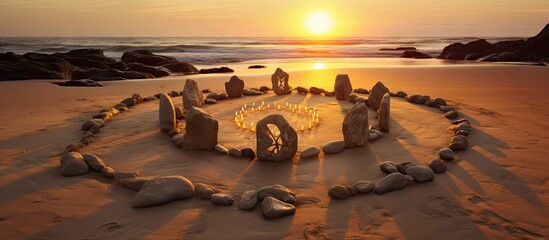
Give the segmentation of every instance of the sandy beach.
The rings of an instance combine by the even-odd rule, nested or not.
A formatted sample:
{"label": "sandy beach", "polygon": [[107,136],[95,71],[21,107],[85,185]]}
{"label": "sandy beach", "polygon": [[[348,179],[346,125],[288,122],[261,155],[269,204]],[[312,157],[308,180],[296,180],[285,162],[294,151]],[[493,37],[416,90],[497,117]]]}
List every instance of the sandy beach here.
{"label": "sandy beach", "polygon": [[[309,61],[291,63],[263,62],[267,69],[247,70],[248,63],[229,65],[235,70],[234,74],[174,76],[158,79],[115,81],[104,82],[106,86],[97,88],[63,87],[51,84],[52,80],[0,81],[0,200],[0,239],[338,239],[546,239],[549,235],[549,179],[546,158],[549,153],[549,100],[546,96],[549,85],[549,67],[484,63],[470,64],[453,64],[436,60],[407,60],[382,59],[326,60],[320,64]],[[336,74],[349,74],[353,88],[370,88],[379,80],[391,90],[443,98],[472,123],[474,129],[469,137],[470,149],[457,153],[457,159],[447,164],[448,172],[436,175],[433,182],[412,185],[402,190],[379,195],[370,193],[339,201],[326,195],[329,187],[335,184],[350,185],[359,180],[379,181],[385,175],[378,167],[382,161],[409,162],[427,165],[449,141],[453,133],[448,129],[452,124],[436,109],[410,103],[400,98],[391,98],[391,131],[367,146],[347,150],[339,154],[281,162],[250,161],[222,155],[214,151],[185,151],[174,146],[168,137],[159,130],[158,101],[140,104],[112,119],[94,138],[94,142],[80,151],[95,153],[118,171],[138,171],[145,176],[181,175],[194,182],[202,182],[238,197],[245,191],[272,184],[283,184],[297,194],[298,206],[295,215],[273,220],[264,219],[259,208],[249,211],[238,210],[235,206],[225,207],[197,197],[153,207],[134,209],[130,203],[136,192],[120,186],[96,173],[68,178],[59,174],[59,155],[68,144],[79,142],[83,134],[79,127],[102,108],[112,106],[136,92],[146,96],[173,90],[181,91],[187,77],[196,80],[200,88],[220,92],[224,91],[224,83],[235,74],[245,81],[246,87],[270,86],[270,76],[278,66],[290,73],[290,86],[319,87],[332,90]],[[299,133],[299,150],[312,145],[320,146],[329,140],[342,140],[341,123],[352,103],[322,96],[296,94],[277,96],[272,91],[266,94],[225,100],[202,108],[219,120],[218,142],[229,147],[255,147],[255,133],[236,128],[233,121],[234,113],[244,105],[256,102],[301,104],[317,108],[320,115],[320,126]],[[264,111],[252,117],[256,121],[273,112]],[[182,97],[173,97],[174,105],[182,106]],[[290,123],[299,125],[299,119],[289,118]]]}

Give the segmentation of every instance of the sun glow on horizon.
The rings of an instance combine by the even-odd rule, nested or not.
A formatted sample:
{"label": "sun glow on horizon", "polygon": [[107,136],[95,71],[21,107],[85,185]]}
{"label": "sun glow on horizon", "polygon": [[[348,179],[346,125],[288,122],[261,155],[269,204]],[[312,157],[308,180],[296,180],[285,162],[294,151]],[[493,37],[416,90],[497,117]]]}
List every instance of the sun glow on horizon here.
{"label": "sun glow on horizon", "polygon": [[314,34],[324,34],[331,30],[333,26],[333,22],[331,16],[323,12],[315,12],[308,16],[308,17],[305,23],[305,25],[309,32],[313,33]]}

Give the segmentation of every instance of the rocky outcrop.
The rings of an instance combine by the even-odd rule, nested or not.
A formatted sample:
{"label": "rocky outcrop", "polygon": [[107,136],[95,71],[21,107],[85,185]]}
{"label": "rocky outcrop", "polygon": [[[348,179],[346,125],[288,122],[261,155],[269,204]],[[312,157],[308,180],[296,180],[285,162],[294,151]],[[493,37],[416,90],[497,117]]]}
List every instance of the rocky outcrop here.
{"label": "rocky outcrop", "polygon": [[123,71],[112,68],[106,69],[91,68],[89,69],[81,69],[74,71],[72,75],[72,79],[89,79],[99,81],[115,80],[136,79],[143,79],[154,78],[153,74],[143,73],[135,71]]}
{"label": "rocky outcrop", "polygon": [[234,70],[230,68],[226,67],[222,67],[218,68],[214,68],[204,69],[200,69],[199,72],[201,74],[221,73],[230,73],[234,72]]}
{"label": "rocky outcrop", "polygon": [[75,70],[75,67],[61,58],[45,54],[33,53],[28,53],[23,55],[19,55],[11,52],[6,53],[0,53],[0,80],[16,80],[39,79],[71,79],[72,74]]}
{"label": "rocky outcrop", "polygon": [[474,60],[495,62],[502,61],[531,61],[538,62],[549,57],[549,24],[547,24],[541,32],[535,36],[524,40],[503,41],[492,44],[483,39],[476,40],[465,44],[459,43],[454,43],[446,47],[438,57],[439,59],[460,60]]}
{"label": "rocky outcrop", "polygon": [[160,67],[150,66],[140,63],[135,62],[133,63],[128,63],[127,66],[126,71],[134,71],[143,73],[147,73],[152,75],[156,78],[160,77],[169,76],[170,74],[169,70],[163,67]]}
{"label": "rocky outcrop", "polygon": [[424,53],[413,50],[406,50],[408,51],[404,51],[401,55],[402,58],[406,58],[423,59],[429,59],[433,57]]}

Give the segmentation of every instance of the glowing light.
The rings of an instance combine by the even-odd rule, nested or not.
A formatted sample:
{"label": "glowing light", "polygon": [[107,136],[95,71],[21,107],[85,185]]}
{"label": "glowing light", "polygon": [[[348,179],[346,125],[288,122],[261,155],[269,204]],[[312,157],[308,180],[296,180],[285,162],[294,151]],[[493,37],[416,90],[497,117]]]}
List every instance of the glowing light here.
{"label": "glowing light", "polygon": [[324,63],[316,62],[318,63],[314,63],[313,66],[313,68],[318,70],[319,69],[324,69],[325,67]]}
{"label": "glowing light", "polygon": [[331,29],[333,24],[332,21],[331,17],[327,14],[322,12],[316,12],[308,16],[305,24],[307,28],[311,33],[318,34],[323,34],[327,32]]}

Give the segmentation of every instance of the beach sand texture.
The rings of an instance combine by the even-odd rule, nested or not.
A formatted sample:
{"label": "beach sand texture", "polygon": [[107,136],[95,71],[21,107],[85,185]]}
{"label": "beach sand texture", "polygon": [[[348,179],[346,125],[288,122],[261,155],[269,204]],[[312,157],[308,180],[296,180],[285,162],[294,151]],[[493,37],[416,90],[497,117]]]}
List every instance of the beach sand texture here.
{"label": "beach sand texture", "polygon": [[[549,151],[549,97],[549,69],[545,67],[487,64],[472,65],[445,65],[414,67],[338,67],[318,70],[301,70],[290,65],[281,67],[290,73],[290,85],[332,89],[336,74],[348,73],[354,88],[369,88],[381,80],[390,90],[445,98],[449,104],[458,108],[461,115],[469,119],[475,129],[469,137],[470,149],[459,153],[455,161],[447,163],[448,172],[436,175],[433,182],[412,185],[402,190],[380,195],[372,193],[355,196],[345,200],[333,200],[326,193],[333,184],[351,185],[358,180],[378,181],[385,175],[378,167],[382,161],[411,162],[426,165],[451,140],[450,122],[436,109],[410,103],[400,98],[391,98],[391,132],[364,147],[349,149],[336,155],[321,155],[319,159],[296,159],[278,163],[246,160],[220,155],[214,151],[184,151],[175,147],[167,136],[159,131],[158,101],[143,103],[112,119],[83,151],[97,154],[117,171],[139,171],[145,176],[182,175],[194,183],[202,182],[238,196],[245,191],[272,184],[283,184],[295,192],[299,203],[295,215],[275,220],[264,219],[258,206],[252,211],[241,211],[235,206],[223,207],[197,197],[153,207],[133,209],[130,203],[136,192],[117,185],[96,173],[66,179],[59,172],[59,154],[69,144],[79,142],[82,135],[81,124],[103,107],[113,105],[137,92],[145,96],[182,89],[186,78],[195,79],[201,88],[220,92],[231,75],[185,76],[148,80],[106,82],[107,86],[102,88],[59,87],[45,80],[0,82],[0,217],[0,239],[142,239],[400,239],[546,239],[549,235],[549,168],[546,162]],[[310,145],[320,146],[325,142],[342,139],[341,123],[351,103],[330,97],[292,94],[278,97],[272,91],[261,96],[225,100],[202,108],[219,120],[219,143],[229,147],[255,147],[255,134],[237,129],[232,121],[235,111],[245,104],[262,101],[308,105],[318,108],[321,125],[317,128],[299,133],[299,151]],[[270,86],[270,73],[278,66],[268,65],[267,69],[254,72],[236,71],[248,87]],[[181,97],[174,97],[175,106],[182,106]],[[253,116],[258,119],[270,113],[266,111]]]}

